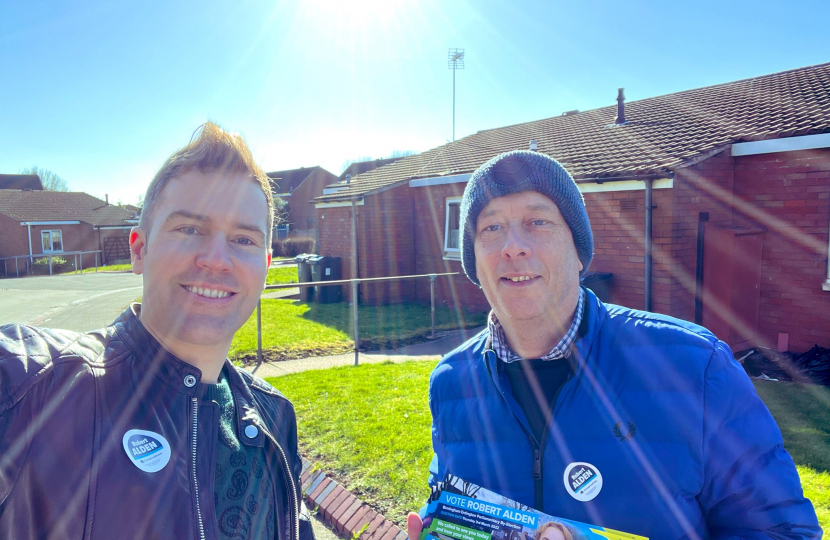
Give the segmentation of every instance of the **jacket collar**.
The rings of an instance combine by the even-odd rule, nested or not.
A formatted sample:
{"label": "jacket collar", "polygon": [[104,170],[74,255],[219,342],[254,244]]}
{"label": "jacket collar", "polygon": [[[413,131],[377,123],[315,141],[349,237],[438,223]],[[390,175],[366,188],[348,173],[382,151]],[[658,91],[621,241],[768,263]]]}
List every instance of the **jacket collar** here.
{"label": "jacket collar", "polygon": [[116,319],[112,325],[118,338],[123,341],[137,361],[141,364],[147,374],[151,374],[157,377],[166,385],[183,394],[190,396],[195,396],[202,375],[199,369],[178,358],[168,351],[151,335],[140,321],[138,316],[140,312],[141,304],[133,303]]}
{"label": "jacket collar", "polygon": [[[202,374],[201,370],[178,358],[163,347],[147,330],[139,319],[141,304],[133,303],[119,316],[113,324],[116,334],[127,346],[146,372],[159,378],[164,384],[181,393],[191,397],[196,395]],[[247,445],[264,446],[263,423],[260,419],[250,388],[234,365],[226,358],[225,367],[230,388],[233,395],[236,418],[237,436],[239,441]],[[250,426],[256,427],[255,435]]]}
{"label": "jacket collar", "polygon": [[[590,289],[584,288],[585,295],[582,320],[578,329],[576,341],[571,347],[572,354],[566,360],[571,363],[571,367],[574,374],[566,384],[583,376],[586,372],[590,372],[592,366],[588,365],[590,352],[607,314],[605,306]],[[529,422],[512,394],[503,363],[492,348],[489,332],[484,330],[484,339],[479,342],[484,363],[495,386],[528,434],[532,433]]]}
{"label": "jacket collar", "polygon": [[[578,377],[584,370],[597,335],[604,322],[607,315],[607,311],[605,306],[589,288],[583,288],[585,292],[583,317],[577,332],[576,342],[572,346],[572,353],[567,360],[571,362],[573,371]],[[503,367],[492,347],[492,343],[489,333],[486,329],[482,333],[484,338],[481,342],[483,359],[495,383],[502,394],[509,393],[507,383],[503,376]]]}
{"label": "jacket collar", "polygon": [[262,431],[265,427],[265,423],[261,420],[261,416],[255,405],[254,398],[249,386],[243,378],[238,368],[226,359],[225,367],[228,378],[229,385],[233,394],[236,419],[237,438],[242,444],[260,447],[264,445],[264,435]]}

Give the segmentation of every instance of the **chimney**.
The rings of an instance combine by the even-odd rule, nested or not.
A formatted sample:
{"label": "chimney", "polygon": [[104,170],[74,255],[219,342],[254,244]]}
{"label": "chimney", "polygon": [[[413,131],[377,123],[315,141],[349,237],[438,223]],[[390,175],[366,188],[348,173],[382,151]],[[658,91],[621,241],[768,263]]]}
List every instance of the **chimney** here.
{"label": "chimney", "polygon": [[347,185],[350,184],[351,178],[351,174],[347,174],[345,178],[345,182]]}
{"label": "chimney", "polygon": [[533,151],[537,151],[538,149],[538,142],[535,140],[530,140],[529,143],[529,150]]}
{"label": "chimney", "polygon": [[108,206],[109,204],[108,194],[105,194],[105,206]]}
{"label": "chimney", "polygon": [[618,88],[617,105],[617,114],[615,120],[615,124],[620,125],[626,123],[626,120],[624,110],[624,102],[625,98],[624,93],[624,88]]}

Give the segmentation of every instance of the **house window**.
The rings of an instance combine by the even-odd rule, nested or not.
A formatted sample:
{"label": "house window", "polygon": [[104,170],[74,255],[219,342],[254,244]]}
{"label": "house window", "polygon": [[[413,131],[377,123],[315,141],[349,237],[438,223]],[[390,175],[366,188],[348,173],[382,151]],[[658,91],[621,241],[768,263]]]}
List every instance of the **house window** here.
{"label": "house window", "polygon": [[63,250],[61,230],[45,230],[41,231],[42,249],[42,253],[58,252],[62,252]]}
{"label": "house window", "polygon": [[451,198],[446,200],[446,210],[445,239],[444,248],[445,252],[456,254],[460,254],[460,206],[461,198]]}

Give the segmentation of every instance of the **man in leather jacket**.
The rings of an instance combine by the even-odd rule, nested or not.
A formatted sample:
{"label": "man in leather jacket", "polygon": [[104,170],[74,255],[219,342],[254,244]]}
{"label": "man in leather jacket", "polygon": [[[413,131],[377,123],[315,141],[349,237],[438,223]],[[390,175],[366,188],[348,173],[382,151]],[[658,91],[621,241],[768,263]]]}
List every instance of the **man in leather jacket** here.
{"label": "man in leather jacket", "polygon": [[254,161],[243,139],[207,122],[190,142],[167,160],[148,187],[140,223],[130,234],[133,271],[143,275],[143,303],[130,306],[110,327],[84,334],[14,325],[0,326],[0,539],[99,539],[132,538],[175,539],[278,538],[282,540],[314,540],[301,498],[295,414],[291,403],[269,384],[232,365],[226,358],[234,334],[252,314],[265,283],[270,257],[273,204],[269,180]]}

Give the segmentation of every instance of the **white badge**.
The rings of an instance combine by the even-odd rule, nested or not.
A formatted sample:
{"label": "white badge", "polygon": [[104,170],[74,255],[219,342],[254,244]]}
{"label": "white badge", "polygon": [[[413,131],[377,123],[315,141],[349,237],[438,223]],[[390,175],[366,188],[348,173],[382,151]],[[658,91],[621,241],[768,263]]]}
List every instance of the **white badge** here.
{"label": "white badge", "polygon": [[596,497],[602,488],[603,482],[601,474],[597,468],[589,463],[581,462],[574,462],[566,467],[563,478],[566,490],[573,498],[579,501],[584,502],[590,501]]}
{"label": "white badge", "polygon": [[133,429],[125,433],[122,440],[124,450],[135,466],[145,472],[154,473],[164,468],[170,460],[171,452],[169,442],[161,435],[155,432]]}

